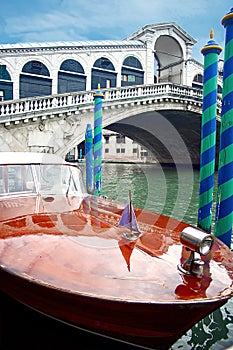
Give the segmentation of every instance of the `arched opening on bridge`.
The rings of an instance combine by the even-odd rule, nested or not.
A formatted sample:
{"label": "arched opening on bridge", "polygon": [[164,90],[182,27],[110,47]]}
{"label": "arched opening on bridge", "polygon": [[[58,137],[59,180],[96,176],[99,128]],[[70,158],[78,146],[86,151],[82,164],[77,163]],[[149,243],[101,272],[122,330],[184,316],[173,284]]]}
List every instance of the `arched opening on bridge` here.
{"label": "arched opening on bridge", "polygon": [[6,65],[0,65],[0,100],[9,100],[13,99],[13,84],[11,81],[11,77],[8,71],[7,70]]}
{"label": "arched opening on bridge", "polygon": [[126,86],[139,85],[144,84],[144,72],[142,66],[140,62],[136,57],[132,56],[128,56],[124,61],[122,66],[121,73],[121,86]]}
{"label": "arched opening on bridge", "polygon": [[105,88],[116,87],[116,81],[117,73],[115,72],[115,68],[111,61],[108,58],[102,57],[98,59],[97,59],[94,64],[92,69],[91,84],[91,89],[95,89],[99,86],[97,85],[100,84],[101,88]]}
{"label": "arched opening on bridge", "polygon": [[24,98],[38,96],[44,96],[52,94],[52,79],[50,78],[50,74],[48,69],[42,62],[33,60],[25,64],[20,75],[20,87],[19,92],[20,98]]}
{"label": "arched opening on bridge", "polygon": [[58,73],[58,94],[62,93],[78,91],[82,91],[86,90],[86,78],[84,70],[82,66],[78,61],[71,59],[67,59],[61,64],[60,69]]}
{"label": "arched opening on bridge", "polygon": [[201,74],[196,74],[193,80],[192,87],[200,89],[203,89],[203,75]]}
{"label": "arched opening on bridge", "polygon": [[[192,87],[200,89],[203,89],[204,79],[203,75],[199,73],[200,74],[196,74],[193,80]],[[219,83],[217,86],[217,93],[222,94],[222,87]]]}
{"label": "arched opening on bridge", "polygon": [[169,109],[163,109],[165,110],[142,112],[118,121],[105,127],[107,129],[118,133],[134,140],[139,144],[152,153],[159,163],[165,165],[171,165],[186,164],[198,168],[200,163],[200,144],[201,122],[201,114],[187,110]]}
{"label": "arched opening on bridge", "polygon": [[155,53],[155,58],[157,62],[157,71],[155,75],[157,78],[157,82],[170,82],[180,84],[182,84],[182,79],[183,63],[184,61],[182,49],[178,41],[172,37],[167,35],[161,35],[157,40],[154,47]]}

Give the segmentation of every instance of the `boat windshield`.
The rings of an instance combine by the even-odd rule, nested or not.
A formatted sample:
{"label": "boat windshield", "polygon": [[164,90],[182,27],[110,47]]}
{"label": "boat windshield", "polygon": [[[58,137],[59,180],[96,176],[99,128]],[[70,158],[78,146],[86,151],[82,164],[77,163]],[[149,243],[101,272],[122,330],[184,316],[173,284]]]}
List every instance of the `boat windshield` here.
{"label": "boat windshield", "polygon": [[35,167],[36,171],[36,176],[38,181],[39,187],[39,192],[49,194],[79,194],[85,193],[80,169],[74,166],[53,164],[43,164]]}
{"label": "boat windshield", "polygon": [[86,192],[83,182],[81,170],[78,167],[67,164],[18,164],[12,165],[0,165],[0,196],[4,196],[25,194],[39,194],[37,193],[46,194],[71,194],[80,195]]}

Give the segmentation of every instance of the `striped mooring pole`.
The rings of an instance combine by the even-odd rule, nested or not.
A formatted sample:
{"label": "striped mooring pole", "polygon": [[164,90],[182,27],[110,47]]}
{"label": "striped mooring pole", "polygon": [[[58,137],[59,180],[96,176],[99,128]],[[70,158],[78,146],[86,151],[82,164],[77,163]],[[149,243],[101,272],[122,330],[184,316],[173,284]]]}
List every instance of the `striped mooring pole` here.
{"label": "striped mooring pole", "polygon": [[100,89],[100,84],[98,84],[98,89],[94,94],[94,195],[98,196],[102,195],[102,103],[103,95]]}
{"label": "striped mooring pole", "polygon": [[93,193],[93,137],[91,124],[87,124],[86,128],[85,137],[85,151],[86,171],[86,187],[87,191],[89,194]]}
{"label": "striped mooring pole", "polygon": [[218,68],[218,57],[222,49],[213,39],[213,29],[210,32],[210,39],[201,51],[204,56],[204,73],[203,96],[202,118],[201,135],[200,166],[200,177],[199,196],[198,219],[198,227],[210,233],[212,225],[212,209],[213,203],[214,181],[215,168],[216,148],[216,123],[217,101],[217,90]]}
{"label": "striped mooring pole", "polygon": [[223,76],[222,109],[220,131],[219,161],[218,172],[218,182],[216,206],[216,217],[214,235],[224,242],[227,246],[231,246],[232,229],[233,219],[233,8],[231,8],[230,12],[226,14],[222,20],[222,24],[226,29],[224,59]]}

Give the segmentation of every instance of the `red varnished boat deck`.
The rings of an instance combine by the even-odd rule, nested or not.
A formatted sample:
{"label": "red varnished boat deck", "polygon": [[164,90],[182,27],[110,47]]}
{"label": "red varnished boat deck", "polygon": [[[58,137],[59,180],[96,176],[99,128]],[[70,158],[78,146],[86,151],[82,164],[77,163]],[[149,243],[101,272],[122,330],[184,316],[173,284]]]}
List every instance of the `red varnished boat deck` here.
{"label": "red varnished boat deck", "polygon": [[[222,305],[232,293],[233,265],[232,254],[222,242],[216,240],[210,256],[205,257],[204,277],[200,279],[179,273],[177,266],[187,254],[180,242],[180,233],[187,224],[153,213],[142,210],[135,210],[142,236],[133,242],[125,239],[123,234],[127,229],[117,226],[123,208],[110,201],[91,197],[82,199],[57,196],[40,199],[36,197],[12,198],[1,202],[0,227],[0,280],[5,282],[2,290],[27,305],[72,324],[109,335],[119,337],[124,333],[123,340],[134,342],[138,335],[138,344],[167,349],[185,330],[190,328],[200,317]],[[188,299],[190,308],[183,312]],[[192,313],[192,318],[188,318],[188,313]]]}

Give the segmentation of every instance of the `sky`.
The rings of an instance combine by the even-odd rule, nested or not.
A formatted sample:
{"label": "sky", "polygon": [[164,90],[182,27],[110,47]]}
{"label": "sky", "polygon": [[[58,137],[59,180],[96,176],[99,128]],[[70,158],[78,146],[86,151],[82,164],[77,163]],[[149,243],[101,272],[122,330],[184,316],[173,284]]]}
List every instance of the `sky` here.
{"label": "sky", "polygon": [[203,46],[208,42],[211,27],[214,31],[214,40],[224,49],[219,58],[224,58],[225,29],[221,23],[222,18],[230,11],[233,6],[233,0],[116,0],[7,0],[5,1],[1,0],[0,19],[0,44],[5,44],[39,42],[73,41],[94,40],[120,40],[124,39],[146,25],[168,22],[175,22],[198,42],[193,46],[193,52],[192,56],[203,64],[203,57],[200,51]]}

